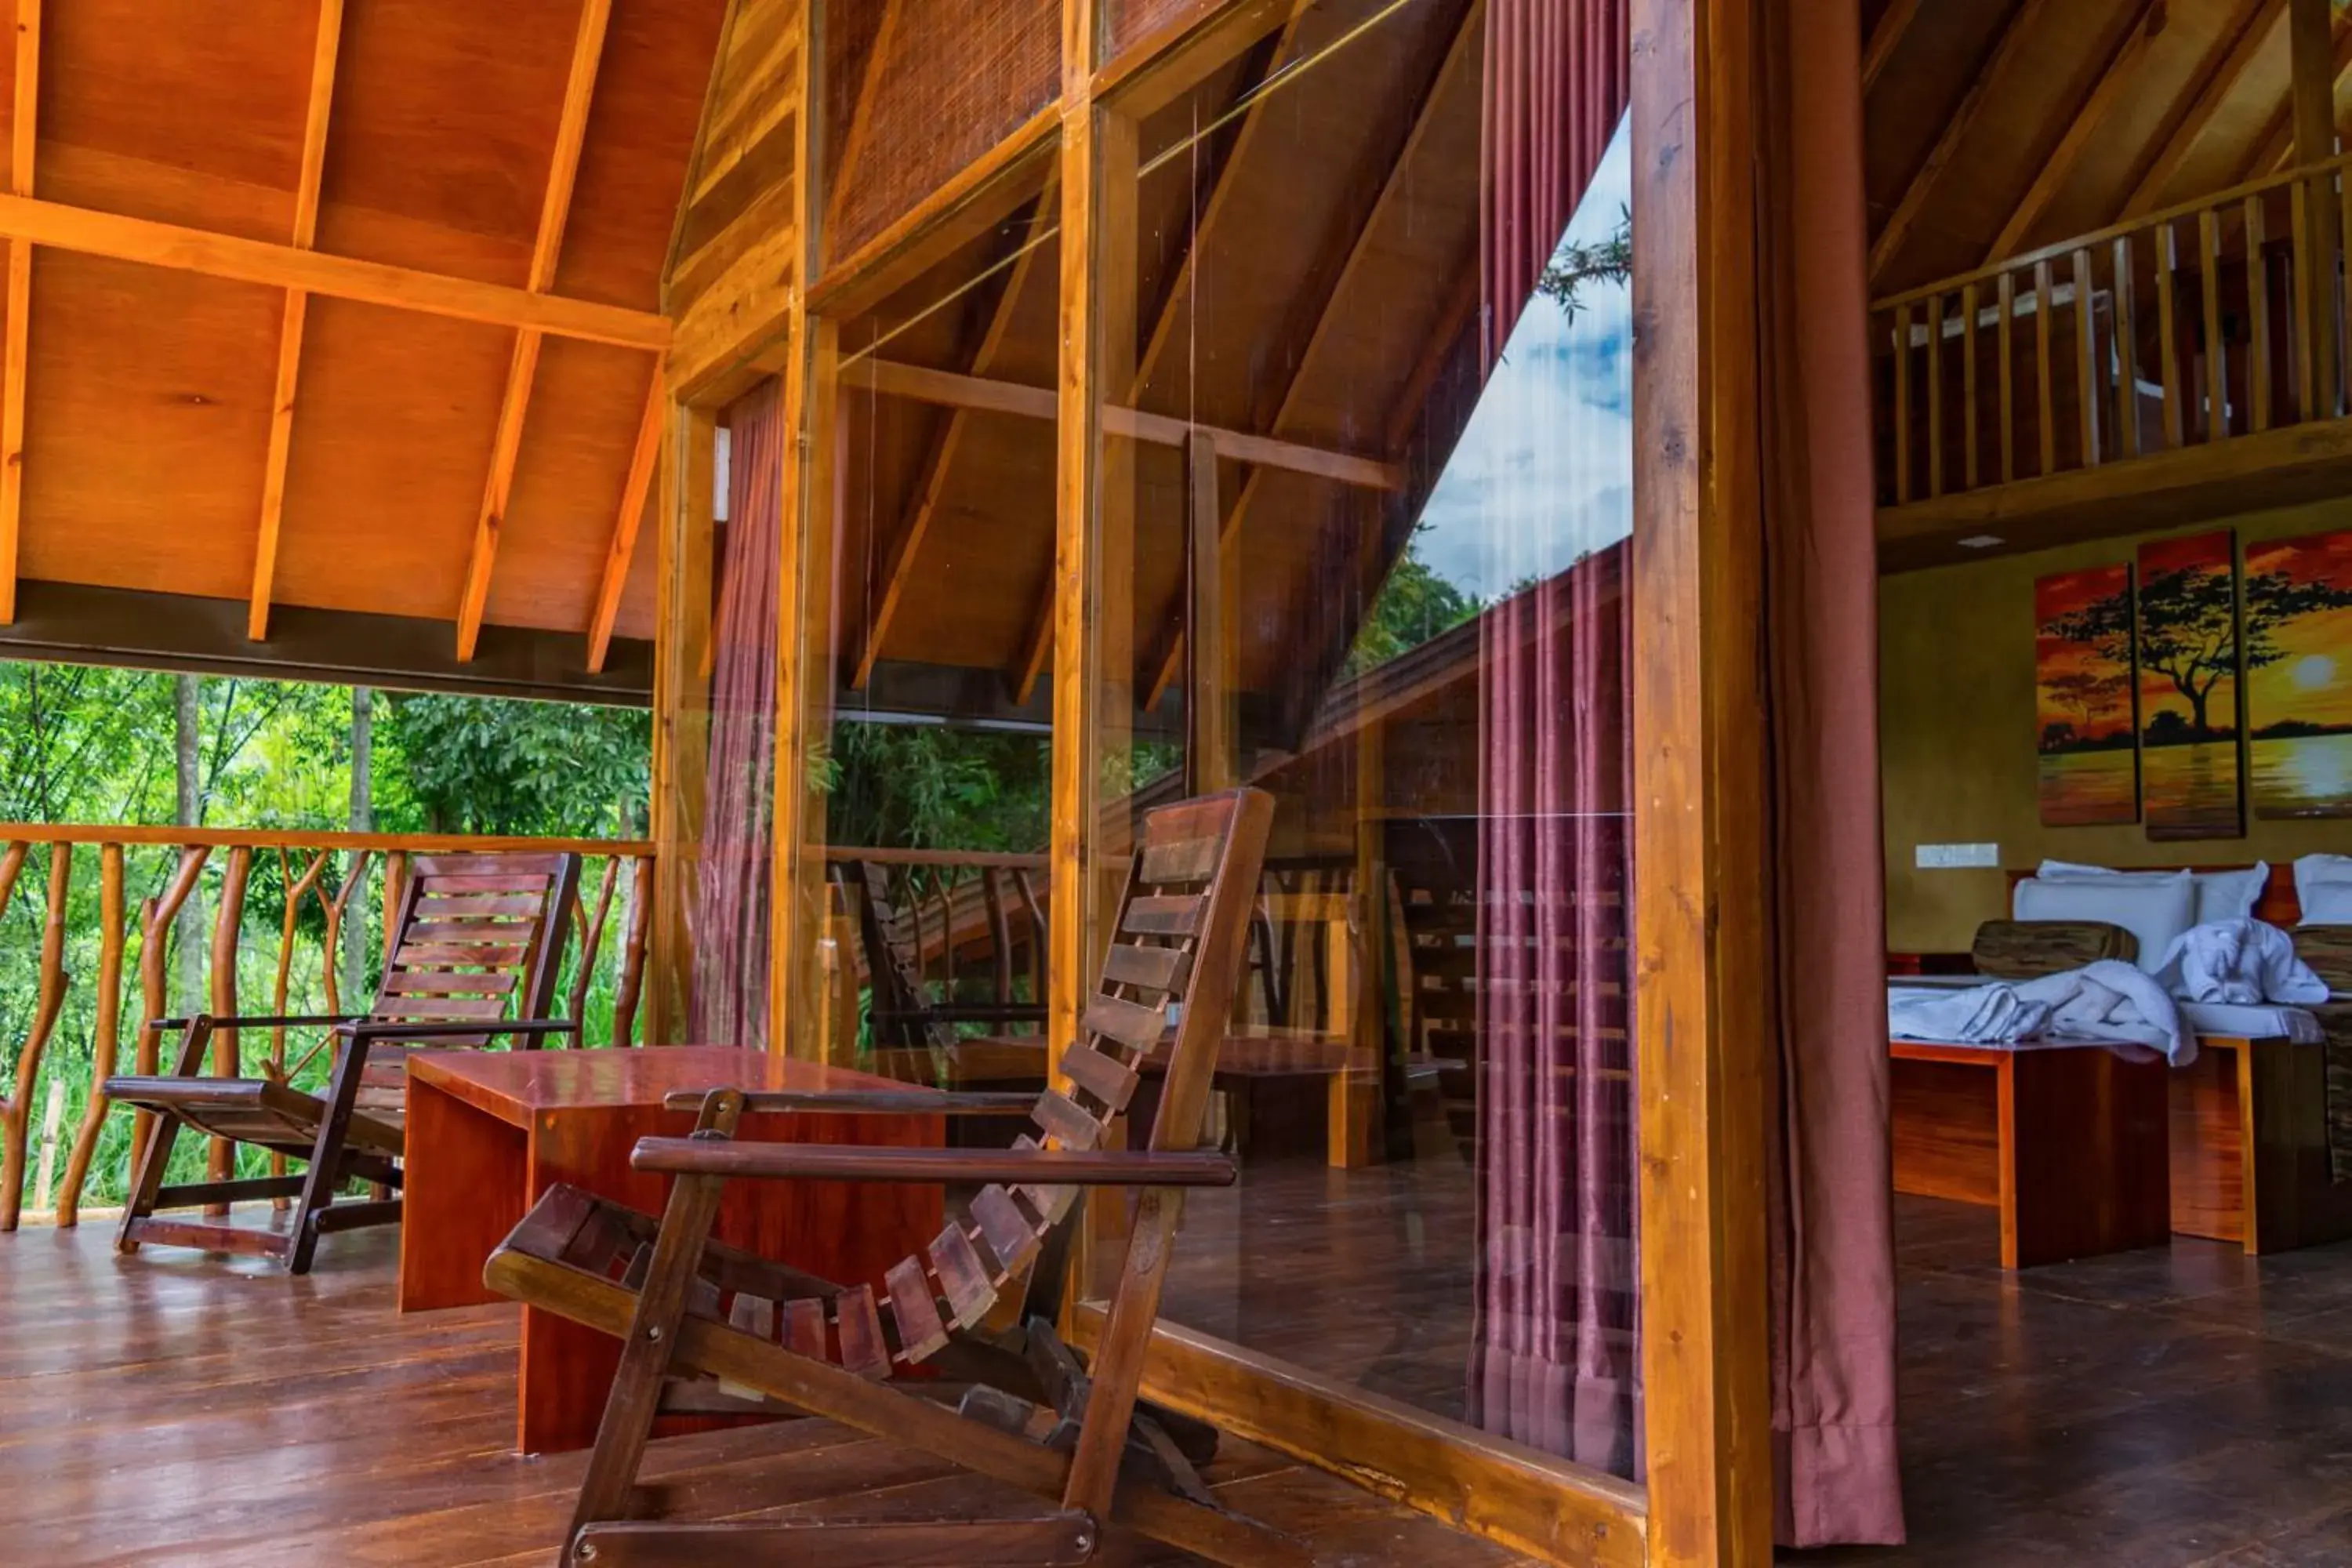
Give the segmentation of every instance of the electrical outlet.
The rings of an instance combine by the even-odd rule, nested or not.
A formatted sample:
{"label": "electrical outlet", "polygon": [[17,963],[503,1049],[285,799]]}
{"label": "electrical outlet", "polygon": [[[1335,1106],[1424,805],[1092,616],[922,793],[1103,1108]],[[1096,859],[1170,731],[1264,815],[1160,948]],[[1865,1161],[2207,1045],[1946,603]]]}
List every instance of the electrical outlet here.
{"label": "electrical outlet", "polygon": [[1992,868],[2000,866],[2000,846],[1992,843],[1961,843],[1958,844],[1919,844],[1915,848],[1915,863],[1917,868]]}

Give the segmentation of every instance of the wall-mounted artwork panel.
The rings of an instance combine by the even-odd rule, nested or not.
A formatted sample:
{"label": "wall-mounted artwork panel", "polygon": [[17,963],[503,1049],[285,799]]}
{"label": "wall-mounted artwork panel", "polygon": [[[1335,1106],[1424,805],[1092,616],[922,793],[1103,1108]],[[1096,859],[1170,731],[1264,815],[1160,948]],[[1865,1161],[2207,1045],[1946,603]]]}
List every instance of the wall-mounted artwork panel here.
{"label": "wall-mounted artwork panel", "polygon": [[2137,561],[2137,658],[2142,778],[2147,837],[2155,841],[2242,837],[2244,809],[2239,748],[2239,645],[2232,531],[2143,543]]}
{"label": "wall-mounted artwork panel", "polygon": [[2352,530],[2249,544],[2245,567],[2244,658],[2247,679],[2252,792],[2257,814],[2266,818],[2352,816]]}
{"label": "wall-mounted artwork panel", "polygon": [[2139,780],[2134,678],[2132,577],[2130,565],[2116,564],[2042,576],[2035,583],[2037,770],[2041,820],[2047,826],[2132,824],[2139,816]]}

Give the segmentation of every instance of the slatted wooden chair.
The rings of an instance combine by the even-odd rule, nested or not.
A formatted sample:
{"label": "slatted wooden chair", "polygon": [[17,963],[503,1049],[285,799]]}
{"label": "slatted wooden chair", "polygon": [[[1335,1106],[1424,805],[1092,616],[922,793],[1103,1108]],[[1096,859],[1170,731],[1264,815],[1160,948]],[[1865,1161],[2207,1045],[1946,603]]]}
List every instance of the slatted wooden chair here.
{"label": "slatted wooden chair", "polygon": [[[551,1035],[577,1035],[578,1021],[552,1018],[561,959],[578,890],[580,858],[573,854],[482,854],[415,858],[395,919],[396,939],[374,1006],[366,1015],[158,1019],[152,1027],[185,1036],[172,1075],[110,1078],[103,1088],[110,1100],[152,1111],[155,1118],[118,1231],[117,1249],[129,1254],[146,1241],[275,1258],[296,1275],[309,1271],[320,1235],[399,1221],[401,1200],[391,1195],[339,1204],[336,1194],[353,1180],[399,1188],[407,1050],[487,1047],[501,1037],[532,1049]],[[327,1028],[336,1052],[325,1095],[311,1094],[274,1078],[203,1076],[208,1047],[220,1032],[278,1026]],[[178,1133],[183,1129],[308,1160],[304,1173],[166,1186],[163,1181]],[[265,1198],[299,1199],[285,1232],[157,1215],[154,1211]]]}
{"label": "slatted wooden chair", "polygon": [[[1233,1163],[1198,1146],[1272,810],[1266,795],[1247,790],[1164,806],[1147,816],[1099,990],[1061,1065],[1067,1087],[1037,1097],[909,1090],[881,1095],[709,1093],[692,1137],[641,1140],[631,1163],[677,1177],[660,1222],[565,1187],[550,1192],[488,1261],[485,1279],[497,1290],[621,1337],[625,1345],[565,1546],[565,1563],[824,1563],[830,1568],[912,1564],[1084,1563],[1109,1520],[1226,1564],[1304,1563],[1296,1543],[1218,1507],[1196,1468],[1214,1452],[1214,1431],[1139,1403],[1138,1387],[1186,1187],[1231,1184]],[[711,1378],[727,1389],[919,1447],[1051,1500],[1028,1516],[924,1524],[627,1522],[632,1487],[655,1417],[664,1409],[709,1411]],[[987,1184],[926,1250],[888,1270],[882,1300],[869,1283],[843,1288],[708,1240],[723,1183],[733,1178]],[[951,1116],[1006,1113],[1033,1113],[1038,1135],[1000,1151],[740,1143],[731,1134],[743,1112],[933,1109]],[[1139,1188],[1118,1285],[1091,1367],[1064,1346],[1051,1326],[1082,1190]],[[1146,1150],[1126,1151],[1114,1134],[1139,1081],[1136,1064],[1175,1025],[1174,1061]],[[999,1300],[1018,1292],[1026,1316],[1004,1314]]]}

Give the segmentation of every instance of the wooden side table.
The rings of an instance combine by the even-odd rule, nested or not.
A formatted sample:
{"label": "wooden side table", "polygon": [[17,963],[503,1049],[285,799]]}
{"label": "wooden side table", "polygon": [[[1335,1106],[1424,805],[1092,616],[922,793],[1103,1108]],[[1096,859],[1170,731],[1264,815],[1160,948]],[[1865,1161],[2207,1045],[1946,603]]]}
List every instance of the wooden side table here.
{"label": "wooden side table", "polygon": [[[904,1086],[850,1070],[779,1059],[739,1047],[687,1046],[619,1049],[420,1054],[410,1060],[399,1295],[402,1312],[501,1300],[481,1282],[488,1256],[550,1186],[567,1183],[657,1216],[667,1198],[666,1180],[629,1169],[628,1154],[640,1136],[690,1132],[693,1116],[661,1109],[667,1093],[711,1089],[898,1089]],[[941,1190],[911,1184],[745,1182],[729,1184],[714,1232],[718,1238],[842,1283],[881,1282],[882,1271],[935,1238],[944,1222]],[[516,1447],[526,1454],[592,1445],[621,1347],[615,1340],[548,1312],[522,1309]],[[738,1135],[748,1141],[936,1146],[943,1142],[943,1119],[934,1115],[862,1116],[795,1114],[746,1116]]]}

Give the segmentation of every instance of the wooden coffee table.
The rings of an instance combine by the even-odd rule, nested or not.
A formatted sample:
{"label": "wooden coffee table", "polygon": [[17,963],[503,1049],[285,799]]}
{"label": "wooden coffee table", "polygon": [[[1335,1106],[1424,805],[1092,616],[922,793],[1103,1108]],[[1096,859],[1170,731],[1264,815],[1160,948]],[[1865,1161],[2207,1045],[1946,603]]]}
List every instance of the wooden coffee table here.
{"label": "wooden coffee table", "polygon": [[[902,1089],[905,1086],[854,1071],[782,1060],[738,1047],[686,1046],[593,1050],[419,1053],[410,1058],[399,1295],[402,1312],[499,1300],[481,1281],[485,1259],[548,1188],[565,1182],[657,1216],[667,1199],[666,1180],[630,1170],[627,1156],[640,1136],[689,1132],[692,1116],[661,1109],[667,1093],[711,1089]],[[940,1189],[912,1184],[744,1182],[728,1186],[715,1231],[718,1238],[845,1284],[870,1280],[935,1237],[944,1223]],[[610,1337],[541,1310],[522,1309],[517,1447],[522,1453],[562,1451],[592,1444],[621,1347]],[[943,1142],[943,1119],[931,1115],[863,1116],[793,1114],[746,1116],[737,1136],[757,1141],[934,1146]]]}

